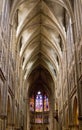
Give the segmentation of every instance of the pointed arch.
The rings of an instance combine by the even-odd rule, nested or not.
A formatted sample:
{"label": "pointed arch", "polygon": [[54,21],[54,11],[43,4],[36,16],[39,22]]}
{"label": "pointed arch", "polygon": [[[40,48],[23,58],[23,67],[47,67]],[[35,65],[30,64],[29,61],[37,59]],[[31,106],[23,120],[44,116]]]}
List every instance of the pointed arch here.
{"label": "pointed arch", "polygon": [[77,97],[75,96],[73,104],[73,121],[74,125],[78,125],[79,124],[78,117],[78,106]]}

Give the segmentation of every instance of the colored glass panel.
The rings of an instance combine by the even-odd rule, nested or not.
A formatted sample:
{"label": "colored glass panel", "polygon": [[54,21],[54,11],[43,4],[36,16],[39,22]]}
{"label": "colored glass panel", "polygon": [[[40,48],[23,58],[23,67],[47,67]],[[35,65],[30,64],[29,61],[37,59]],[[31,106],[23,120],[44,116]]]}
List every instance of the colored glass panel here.
{"label": "colored glass panel", "polygon": [[41,92],[38,92],[36,96],[35,103],[35,108],[36,112],[42,112],[43,110],[43,98]]}
{"label": "colored glass panel", "polygon": [[44,99],[44,111],[49,111],[49,101],[47,96],[45,94]]}

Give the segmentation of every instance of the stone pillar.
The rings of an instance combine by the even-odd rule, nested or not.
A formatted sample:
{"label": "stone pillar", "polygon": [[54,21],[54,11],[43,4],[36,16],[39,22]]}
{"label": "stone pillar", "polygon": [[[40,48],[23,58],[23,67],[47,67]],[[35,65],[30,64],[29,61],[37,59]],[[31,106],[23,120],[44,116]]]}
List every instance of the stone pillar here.
{"label": "stone pillar", "polygon": [[50,106],[49,119],[49,128],[52,130],[54,130],[54,100],[52,99],[50,99]]}
{"label": "stone pillar", "polygon": [[3,121],[0,117],[0,130],[3,130],[3,124],[4,126]]}
{"label": "stone pillar", "polygon": [[[78,93],[79,101],[79,119],[78,117],[79,121],[79,130],[82,130],[82,81],[80,81],[79,84],[78,88],[79,87],[78,91],[79,89]],[[82,79],[81,78],[81,80],[82,80]]]}
{"label": "stone pillar", "polygon": [[29,108],[29,100],[28,97],[25,103],[26,107],[26,129],[24,130],[30,130],[30,122],[29,111],[30,113]]}
{"label": "stone pillar", "polygon": [[13,130],[14,130],[15,122],[15,101],[13,96],[12,108],[13,106],[12,111],[12,124]]}
{"label": "stone pillar", "polygon": [[[28,98],[25,98],[24,101],[25,106],[24,104],[25,108],[25,109],[24,122],[24,130],[29,130],[29,126],[30,126],[29,122],[29,102]],[[28,125],[28,124],[29,124],[29,125]]]}
{"label": "stone pillar", "polygon": [[[79,130],[82,130],[82,75],[80,78],[79,76],[79,72],[78,59],[77,49],[77,45],[75,43],[74,47],[75,53],[75,58],[76,72],[76,81],[77,85],[76,83],[77,88],[78,102],[79,115],[78,120],[79,118]],[[75,39],[75,34],[76,30],[73,30],[74,37]],[[74,25],[73,24],[73,26],[74,26]],[[75,28],[74,27],[74,29],[75,29]]]}
{"label": "stone pillar", "polygon": [[6,120],[7,116],[5,114],[3,115],[4,114],[0,115],[0,130],[6,130]]}
{"label": "stone pillar", "polygon": [[72,109],[71,104],[72,104],[70,100],[70,98],[68,99],[69,101],[69,110],[68,108],[69,116],[69,125],[68,123],[69,127],[69,130],[72,130],[73,119],[71,118],[73,118],[72,115],[73,117],[72,113]]}

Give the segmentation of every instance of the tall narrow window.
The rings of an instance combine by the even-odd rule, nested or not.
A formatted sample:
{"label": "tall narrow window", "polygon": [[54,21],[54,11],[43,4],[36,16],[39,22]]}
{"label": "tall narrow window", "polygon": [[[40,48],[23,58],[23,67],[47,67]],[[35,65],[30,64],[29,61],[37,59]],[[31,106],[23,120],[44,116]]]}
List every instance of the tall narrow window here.
{"label": "tall narrow window", "polygon": [[43,97],[40,91],[38,91],[36,96],[35,103],[35,111],[38,112],[42,112],[43,110]]}
{"label": "tall narrow window", "polygon": [[45,94],[44,96],[44,111],[49,111],[49,101],[47,96]]}

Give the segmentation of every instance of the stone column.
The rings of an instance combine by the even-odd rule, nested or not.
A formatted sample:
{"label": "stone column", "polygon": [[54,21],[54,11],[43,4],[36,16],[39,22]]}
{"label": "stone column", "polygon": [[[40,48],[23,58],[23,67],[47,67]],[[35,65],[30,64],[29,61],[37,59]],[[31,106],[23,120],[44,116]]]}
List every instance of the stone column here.
{"label": "stone column", "polygon": [[49,119],[50,119],[49,124],[49,128],[52,130],[54,129],[54,114],[53,116],[54,110],[54,105],[53,107],[54,102],[51,98],[50,101],[50,106]]}
{"label": "stone column", "polygon": [[4,127],[3,121],[0,117],[0,130],[3,130],[3,125]]}
{"label": "stone column", "polygon": [[25,104],[26,106],[26,128],[27,126],[26,130],[30,130],[30,122],[29,111],[30,113],[29,108],[29,100],[28,97],[25,103],[27,104]]}
{"label": "stone column", "polygon": [[[25,112],[24,119],[24,130],[29,130],[29,124],[28,126],[29,122],[29,102],[28,98],[25,98],[24,101],[24,105],[25,103],[24,107],[25,105],[24,111],[25,109],[24,114]],[[28,114],[28,115],[27,116],[27,114]]]}
{"label": "stone column", "polygon": [[[79,103],[79,119],[78,117],[79,121],[79,130],[82,130],[82,81],[80,81],[79,84],[78,88],[79,86],[78,90],[80,91],[78,91]],[[82,80],[82,79],[81,78],[81,80]]]}
{"label": "stone column", "polygon": [[[79,70],[79,67],[78,67],[78,55],[77,55],[77,46],[75,42],[75,38],[76,38],[75,32],[76,32],[76,28],[75,28],[75,22],[72,25],[73,26],[73,37],[74,37],[74,51],[75,51],[76,83],[77,83],[76,86],[77,86],[77,94],[78,94],[78,109],[79,109],[79,117],[78,118],[79,119],[79,130],[82,130],[82,75],[80,81],[79,81],[79,72],[78,71]],[[78,2],[78,1],[77,1]],[[78,4],[78,3],[77,3]]]}
{"label": "stone column", "polygon": [[0,117],[0,130],[6,130],[6,120],[7,116],[4,114],[5,115],[1,114]]}

